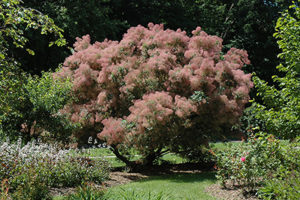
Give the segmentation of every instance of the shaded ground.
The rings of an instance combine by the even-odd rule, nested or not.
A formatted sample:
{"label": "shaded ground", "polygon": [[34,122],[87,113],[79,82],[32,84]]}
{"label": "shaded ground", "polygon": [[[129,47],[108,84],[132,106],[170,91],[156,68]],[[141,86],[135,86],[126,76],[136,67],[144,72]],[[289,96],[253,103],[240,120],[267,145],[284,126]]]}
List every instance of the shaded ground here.
{"label": "shaded ground", "polygon": [[168,174],[187,173],[199,173],[203,172],[203,168],[201,171],[200,168],[204,167],[197,164],[192,164],[186,163],[188,164],[173,164],[167,165],[153,166],[145,168],[141,170],[137,169],[133,172],[126,172],[125,173],[126,169],[122,167],[120,168],[116,168],[110,173],[110,177],[109,180],[105,181],[103,184],[107,187],[130,183],[130,182],[139,180],[151,177],[152,176],[164,175]]}
{"label": "shaded ground", "polygon": [[140,179],[148,178],[149,176],[141,174],[142,173],[133,173],[123,172],[119,172],[115,171],[117,172],[111,172],[110,175],[109,180],[106,181],[102,184],[106,187],[110,187],[125,184],[129,183],[133,181],[142,180]]}

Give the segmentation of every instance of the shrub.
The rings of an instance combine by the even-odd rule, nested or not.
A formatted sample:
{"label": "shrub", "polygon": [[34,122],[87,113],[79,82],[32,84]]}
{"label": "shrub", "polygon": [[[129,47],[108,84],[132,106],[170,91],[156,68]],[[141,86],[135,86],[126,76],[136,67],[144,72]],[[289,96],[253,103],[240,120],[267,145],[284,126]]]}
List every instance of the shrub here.
{"label": "shrub", "polygon": [[217,154],[217,166],[218,168],[217,177],[221,182],[224,187],[242,187],[244,192],[253,192],[259,195],[259,197],[266,199],[298,199],[300,183],[299,181],[300,159],[299,139],[291,143],[285,143],[274,138],[274,136],[263,133],[258,133],[257,135],[249,138],[248,142],[244,142],[240,145],[232,146],[231,148]]}
{"label": "shrub", "polygon": [[[65,114],[59,112],[59,110],[63,108],[66,103],[72,99],[71,92],[71,84],[69,80],[54,80],[52,76],[52,72],[44,72],[41,77],[33,77],[29,75],[25,78],[25,74],[22,75],[23,77],[22,85],[19,85],[17,89],[19,93],[8,95],[6,100],[12,99],[15,104],[10,104],[9,102],[11,112],[0,112],[1,130],[3,133],[2,135],[11,139],[12,140],[16,140],[16,138],[21,137],[25,140],[29,140],[33,137],[50,138],[60,141],[68,141],[72,131],[78,126],[75,124],[70,122]],[[16,102],[19,98],[22,102]]]}
{"label": "shrub", "polygon": [[37,174],[35,170],[33,169],[28,169],[26,173],[28,174],[24,175],[26,174],[21,175],[22,179],[23,179],[15,189],[15,190],[11,195],[12,199],[21,200],[51,200],[51,198],[49,192],[49,188],[42,179],[41,174]]}
{"label": "shrub", "polygon": [[268,135],[264,133],[258,133],[257,135],[249,138],[248,142],[244,142],[239,145],[232,146],[225,151],[217,153],[217,166],[218,168],[217,177],[221,182],[224,187],[232,186],[243,187],[244,191],[251,192],[255,191],[258,187],[263,185],[271,176],[273,176],[277,168],[284,164],[284,158],[283,153],[280,146],[279,140],[275,139],[272,135]]}
{"label": "shrub", "polygon": [[279,170],[280,172],[277,176],[277,177],[267,181],[264,187],[260,188],[258,192],[258,196],[263,199],[269,200],[271,199],[275,199],[282,200],[287,199],[296,200],[300,198],[300,175],[299,171],[295,170],[288,170],[283,167]]}
{"label": "shrub", "polygon": [[16,144],[11,144],[7,142],[0,144],[0,179],[2,180],[6,179],[11,192],[18,196],[22,195],[22,191],[24,191],[24,199],[27,194],[33,199],[32,195],[42,195],[42,190],[46,196],[48,187],[70,187],[79,185],[83,182],[88,181],[98,183],[100,183],[108,177],[108,163],[102,160],[94,161],[86,158],[72,157],[70,150],[59,150],[59,148],[52,145],[41,144],[37,144],[34,142],[29,143],[24,146],[21,145],[21,140]]}
{"label": "shrub", "polygon": [[273,177],[266,181],[263,187],[259,189],[258,193],[261,198],[266,199],[295,199],[295,200],[300,198],[300,147],[300,137],[293,142],[288,144],[282,148],[284,155],[284,164],[279,167],[275,172]]}
{"label": "shrub", "polygon": [[118,157],[125,161],[118,150],[124,147],[135,147],[143,156],[145,163],[152,163],[154,159],[161,155],[162,149],[169,149],[174,152],[188,152],[190,148],[196,148],[204,144],[208,144],[209,139],[220,137],[223,133],[222,128],[231,126],[236,123],[249,99],[248,93],[252,85],[250,74],[246,74],[240,69],[246,64],[250,64],[246,51],[231,48],[226,54],[222,53],[222,39],[216,36],[211,36],[202,31],[200,27],[193,31],[193,37],[188,37],[184,31],[164,30],[163,26],[150,23],[147,28],[140,26],[130,28],[120,42],[107,40],[91,44],[89,35],[78,38],[74,45],[75,53],[65,60],[63,70],[58,76],[71,77],[73,81],[73,89],[78,100],[66,107],[65,112],[70,113],[72,121],[80,123],[83,128],[75,134],[82,141],[86,141],[89,136],[98,134],[99,138],[106,140]]}
{"label": "shrub", "polygon": [[[6,0],[0,1],[1,13],[1,21],[4,25],[0,28],[0,97],[0,139],[8,137],[12,140],[16,140],[21,136],[25,139],[29,140],[31,136],[21,132],[21,125],[25,123],[27,124],[29,131],[33,125],[38,126],[33,123],[41,119],[51,119],[51,111],[49,110],[40,115],[33,114],[36,109],[33,105],[32,101],[35,97],[29,95],[26,87],[24,86],[29,83],[27,79],[29,75],[24,72],[19,64],[15,59],[12,52],[9,51],[14,48],[24,48],[29,42],[25,35],[24,30],[33,29],[39,29],[43,35],[50,33],[54,35],[56,40],[49,43],[52,45],[62,46],[66,44],[62,34],[63,30],[55,25],[52,19],[38,11],[30,8],[26,8],[22,6],[22,1],[18,0]],[[34,51],[30,49],[25,49],[29,54],[34,55]],[[50,93],[55,97],[54,93]],[[32,119],[34,115],[36,118]],[[55,101],[59,99],[54,99]]]}

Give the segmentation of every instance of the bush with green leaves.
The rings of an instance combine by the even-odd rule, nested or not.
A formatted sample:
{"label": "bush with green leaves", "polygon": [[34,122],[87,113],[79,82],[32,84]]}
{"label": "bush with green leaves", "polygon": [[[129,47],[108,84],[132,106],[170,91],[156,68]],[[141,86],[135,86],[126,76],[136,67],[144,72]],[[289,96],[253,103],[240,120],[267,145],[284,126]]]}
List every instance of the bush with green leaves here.
{"label": "bush with green leaves", "polygon": [[[63,108],[66,103],[72,99],[71,92],[72,85],[69,79],[54,79],[52,73],[53,72],[43,72],[42,77],[26,75],[21,86],[20,84],[18,90],[20,93],[7,94],[5,100],[11,99],[16,104],[6,103],[11,107],[9,112],[0,112],[0,119],[1,123],[0,125],[3,135],[13,140],[19,137],[24,137],[22,138],[28,141],[33,137],[38,138],[36,137],[53,138],[59,141],[68,141],[69,137],[74,129],[76,129],[77,125],[70,122],[65,114],[59,112],[59,110]],[[16,102],[19,98],[21,102]]]}
{"label": "bush with green leaves", "polygon": [[[94,161],[83,157],[74,157],[70,150],[61,150],[56,146],[44,144],[39,144],[34,142],[30,142],[23,146],[19,140],[18,143],[14,144],[6,142],[0,144],[0,179],[3,180],[7,179],[9,190],[12,196],[16,195],[25,197],[25,195],[35,195],[35,190],[42,190],[43,187],[46,195],[49,187],[71,187],[80,185],[84,182],[89,182],[100,183],[105,180],[108,176],[109,167],[107,162],[103,160]],[[23,189],[24,194],[20,194]],[[37,195],[42,193],[36,192]]]}
{"label": "bush with green leaves", "polygon": [[257,95],[262,98],[263,105],[256,102],[253,103],[257,118],[264,121],[266,126],[266,131],[281,138],[292,139],[300,135],[300,56],[300,8],[295,4],[289,7],[291,8],[283,12],[281,17],[277,21],[275,37],[278,41],[279,48],[282,49],[282,53],[278,55],[284,62],[277,67],[280,73],[285,74],[283,77],[273,76],[273,79],[277,86],[271,86],[266,82],[255,76],[253,77],[253,81],[258,92]]}
{"label": "bush with green leaves", "polygon": [[222,151],[217,154],[217,166],[218,168],[217,177],[221,182],[222,186],[226,187],[230,187],[234,186],[243,187],[245,191],[250,192],[256,190],[260,186],[264,184],[264,181],[274,174],[278,167],[284,164],[284,158],[283,153],[280,146],[280,141],[274,138],[274,136],[263,133],[258,133],[257,135],[249,138],[247,142],[242,142],[241,144],[232,146],[225,151]]}
{"label": "bush with green leaves", "polygon": [[[56,40],[49,43],[49,45],[53,45],[62,46],[66,44],[62,34],[63,30],[56,26],[51,18],[34,9],[22,7],[22,1],[18,0],[4,0],[0,2],[0,17],[1,21],[0,36],[0,105],[0,138],[7,137],[15,140],[21,135],[28,139],[31,135],[21,134],[20,135],[21,125],[26,123],[29,131],[35,120],[32,119],[34,115],[31,112],[35,110],[32,99],[25,86],[29,83],[27,79],[29,75],[23,72],[20,65],[13,56],[13,52],[9,51],[13,48],[17,48],[26,49],[29,54],[34,55],[34,50],[26,48],[29,42],[24,33],[25,30],[40,30],[42,34],[49,34],[54,35]],[[44,112],[41,116],[36,116],[38,118],[46,116]],[[28,125],[28,120],[32,121]],[[57,99],[53,99],[53,101],[57,101]]]}
{"label": "bush with green leaves", "polygon": [[300,146],[299,139],[291,143],[278,140],[274,138],[274,136],[261,132],[249,138],[248,142],[243,142],[217,154],[217,166],[218,168],[217,177],[221,182],[224,187],[242,187],[244,192],[256,192],[261,197],[267,199],[300,199],[295,197],[299,194],[300,183],[299,185],[300,159]]}
{"label": "bush with green leaves", "polygon": [[273,176],[270,180],[266,181],[263,187],[259,189],[258,193],[260,198],[267,199],[267,200],[274,199],[279,199],[277,200],[285,199],[289,199],[294,200],[300,199],[300,136],[296,140],[283,146],[282,150],[284,154],[284,163],[286,164],[280,166],[276,171]]}
{"label": "bush with green leaves", "polygon": [[[28,93],[28,97],[32,105],[32,109],[30,113],[32,116],[22,123],[28,122],[31,126],[35,126],[33,131],[37,130],[37,134],[39,134],[39,128],[41,133],[41,131],[48,132],[48,135],[43,135],[53,138],[58,141],[69,141],[69,137],[74,129],[80,126],[79,125],[70,121],[65,113],[59,112],[64,106],[66,104],[74,99],[71,93],[72,85],[70,79],[60,79],[54,78],[52,72],[43,72],[42,77],[29,77],[27,83],[24,87]],[[58,72],[61,69],[57,69]],[[35,133],[29,133],[34,135]]]}

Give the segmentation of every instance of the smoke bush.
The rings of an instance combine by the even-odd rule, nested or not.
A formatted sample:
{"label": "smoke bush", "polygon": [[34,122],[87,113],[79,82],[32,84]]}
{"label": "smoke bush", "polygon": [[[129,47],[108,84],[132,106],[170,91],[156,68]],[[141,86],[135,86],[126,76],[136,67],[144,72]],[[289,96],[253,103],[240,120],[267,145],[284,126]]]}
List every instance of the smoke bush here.
{"label": "smoke bush", "polygon": [[148,28],[140,26],[130,28],[120,42],[106,40],[92,44],[88,35],[78,38],[74,46],[75,52],[65,60],[63,70],[56,75],[63,77],[71,77],[73,81],[73,90],[79,100],[65,107],[64,111],[71,113],[73,122],[81,122],[83,129],[75,135],[83,141],[87,141],[88,136],[93,135],[105,140],[116,149],[121,146],[133,146],[147,157],[151,154],[158,156],[161,149],[168,147],[176,152],[184,151],[207,142],[210,138],[214,138],[223,134],[222,128],[231,126],[236,123],[249,99],[249,89],[253,87],[250,74],[245,74],[241,69],[245,64],[249,64],[247,51],[232,48],[225,55],[222,51],[222,39],[216,36],[210,36],[198,27],[192,33],[191,38],[182,30],[164,30],[163,25],[156,25],[149,23]]}

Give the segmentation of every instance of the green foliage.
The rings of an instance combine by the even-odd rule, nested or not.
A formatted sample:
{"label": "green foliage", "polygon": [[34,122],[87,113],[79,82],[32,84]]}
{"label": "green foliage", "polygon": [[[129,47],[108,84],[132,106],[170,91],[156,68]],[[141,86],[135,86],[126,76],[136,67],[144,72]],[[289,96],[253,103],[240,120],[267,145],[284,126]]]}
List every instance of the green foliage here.
{"label": "green foliage", "polygon": [[49,200],[51,199],[49,193],[49,187],[42,180],[41,174],[36,173],[35,169],[32,168],[18,178],[22,178],[22,182],[17,186],[15,190],[12,194],[11,197],[12,199],[21,200]]}
{"label": "green foliage", "polygon": [[299,150],[300,144],[300,138],[298,137],[294,142],[290,143],[283,147],[284,157],[284,165],[281,165],[276,171],[271,179],[267,181],[263,187],[259,189],[258,193],[260,198],[269,200],[272,199],[287,199],[296,200],[300,198],[300,148]]}
{"label": "green foliage", "polygon": [[268,83],[255,76],[253,80],[258,93],[256,94],[262,98],[264,105],[262,105],[256,102],[253,105],[257,113],[256,117],[265,122],[266,128],[267,131],[281,138],[293,139],[300,134],[300,80],[299,76],[300,68],[300,48],[299,50],[300,42],[300,6],[292,5],[289,10],[284,11],[279,19],[278,19],[276,27],[276,32],[274,35],[278,40],[278,44],[282,52],[278,56],[285,62],[276,67],[280,72],[286,74],[283,77],[273,76],[273,80],[278,84],[278,87],[274,86],[269,86]]}
{"label": "green foliage", "polygon": [[33,77],[29,76],[28,81],[24,87],[28,93],[28,97],[32,105],[32,109],[30,112],[31,117],[23,123],[27,122],[31,124],[35,122],[35,126],[49,132],[49,137],[54,138],[59,141],[67,141],[72,132],[72,130],[77,129],[78,125],[70,122],[67,118],[66,114],[59,111],[64,107],[64,105],[74,99],[71,92],[72,88],[71,80],[67,79],[62,79],[54,78],[52,72],[43,72],[41,77]]}
{"label": "green foliage", "polygon": [[[14,45],[19,48],[24,48],[26,43],[30,41],[24,36],[24,30],[31,29],[40,29],[41,34],[53,33],[58,39],[54,41],[50,42],[50,45],[56,44],[57,46],[61,46],[67,44],[62,34],[63,30],[58,27],[54,24],[53,20],[46,15],[44,15],[38,11],[30,8],[26,8],[20,5],[22,1],[18,0],[2,0],[0,6],[1,12],[0,17],[1,21],[0,38],[0,47],[1,51],[0,56],[1,60],[5,60],[7,56],[6,54],[9,47],[11,45],[9,41],[11,40]],[[26,49],[31,55],[35,52],[30,49]]]}
{"label": "green foliage", "polygon": [[[34,51],[25,47],[30,41],[24,36],[24,31],[30,29],[32,30],[39,29],[42,35],[50,33],[56,37],[54,41],[50,42],[50,46],[54,44],[58,46],[65,45],[66,41],[63,37],[61,29],[55,25],[52,19],[36,10],[30,8],[26,8],[21,5],[22,1],[18,0],[4,0],[0,2],[0,11],[1,9],[0,20],[1,23],[0,32],[0,94],[1,98],[0,103],[0,137],[2,138],[8,136],[12,139],[16,139],[21,135],[27,137],[29,140],[30,134],[20,134],[21,125],[27,122],[27,129],[31,129],[35,124],[31,111],[34,111],[33,99],[28,92],[26,87],[28,75],[23,72],[19,63],[15,59],[14,55],[11,51],[12,48],[26,48],[27,52],[33,55]],[[51,111],[49,113],[47,117],[49,118]],[[31,131],[28,130],[27,133]]]}
{"label": "green foliage", "polygon": [[[272,36],[276,22],[280,12],[287,8],[291,4],[292,0],[230,0],[223,1],[213,0],[166,0],[162,1],[156,0],[131,0],[130,2],[125,0],[92,0],[88,1],[80,0],[58,1],[50,0],[25,0],[24,5],[37,9],[49,15],[64,31],[66,37],[69,44],[73,44],[76,38],[89,33],[93,40],[101,41],[105,38],[116,40],[120,39],[127,28],[140,24],[146,26],[150,21],[157,24],[162,23],[168,28],[175,30],[179,28],[188,32],[192,31],[194,27],[200,26],[210,34],[216,34],[224,39],[224,44],[229,48],[233,46],[244,49],[248,51],[252,66],[247,68],[248,72],[255,72],[264,79],[271,80],[270,75],[276,73],[274,66],[278,65],[279,61],[276,56],[279,51],[275,40]],[[36,49],[37,57],[31,58],[19,52],[13,52],[21,58],[21,62],[28,64],[22,68],[29,72],[39,73],[42,69],[46,70],[62,62],[69,52],[68,48],[47,48],[47,38],[41,36],[37,34],[28,33],[28,36],[32,41],[30,45],[32,49]]]}
{"label": "green foliage", "polygon": [[[7,64],[0,67],[0,97],[1,95],[0,104],[0,126],[1,132],[0,138],[4,137],[9,134],[11,138],[15,137],[15,138],[19,136],[20,131],[22,122],[21,118],[26,118],[25,116],[27,112],[31,106],[29,101],[24,87],[23,86],[26,82],[26,75],[18,69],[17,63],[11,62],[7,62]],[[6,131],[9,130],[10,134]],[[2,64],[0,60],[0,65]],[[16,131],[14,130],[19,129]]]}
{"label": "green foliage", "polygon": [[66,200],[103,200],[108,199],[104,197],[104,191],[102,190],[98,190],[91,185],[86,184],[86,185],[78,187],[76,193],[68,195],[68,196],[63,199]]}
{"label": "green foliage", "polygon": [[257,113],[256,114],[257,110],[252,106],[248,107],[243,111],[243,114],[241,118],[240,119],[240,123],[235,126],[234,128],[242,133],[243,133],[243,135],[242,137],[246,138],[254,133],[256,133],[262,130],[265,130],[265,123],[263,120],[259,119],[256,117]]}
{"label": "green foliage", "polygon": [[8,200],[9,196],[8,195],[9,188],[8,181],[7,179],[3,179],[1,182],[0,189],[0,199],[3,200]]}
{"label": "green foliage", "polygon": [[106,195],[106,198],[112,200],[160,200],[177,199],[171,196],[173,195],[170,195],[164,192],[155,193],[153,192],[139,192],[135,190],[121,188],[118,193],[109,193],[109,191]]}
{"label": "green foliage", "polygon": [[[87,1],[81,0],[55,1],[51,0],[27,0],[23,2],[25,6],[36,9],[48,15],[54,20],[56,24],[64,30],[64,35],[69,45],[75,43],[75,38],[86,34],[90,34],[93,36],[92,40],[103,40],[106,38],[115,39],[119,39],[120,37],[129,26],[125,19],[117,18],[115,17],[115,13],[112,12],[113,7],[110,5],[113,1],[101,0],[91,0]],[[49,38],[39,35],[34,32],[26,32],[27,37],[33,42],[29,44],[31,48],[36,50],[36,57],[31,57],[19,51],[13,50],[19,57],[20,62],[23,64],[22,68],[26,71],[31,73],[38,74],[43,70],[53,69],[55,67],[64,60],[66,56],[70,54],[70,48],[67,47],[61,48],[54,47],[48,48],[47,45]]]}
{"label": "green foliage", "polygon": [[265,133],[258,133],[257,135],[250,138],[248,142],[244,142],[239,145],[229,148],[221,152],[217,156],[218,168],[217,177],[221,182],[224,187],[242,187],[245,192],[257,192],[260,198],[267,199],[299,199],[300,184],[299,180],[300,162],[300,148],[299,137],[296,141],[289,143],[285,143],[276,139],[272,136]]}
{"label": "green foliage", "polygon": [[283,153],[280,146],[279,140],[275,140],[273,136],[262,133],[258,133],[257,135],[249,138],[248,142],[244,142],[240,144],[227,149],[226,151],[222,151],[217,154],[217,166],[218,168],[217,177],[221,182],[224,187],[233,186],[242,186],[245,191],[249,192],[255,190],[265,182],[269,177],[273,175],[277,168],[283,164]]}
{"label": "green foliage", "polygon": [[[2,109],[1,109],[0,114],[1,128],[4,136],[7,136],[11,139],[16,139],[20,136],[29,139],[33,136],[37,137],[42,135],[46,137],[53,138],[59,141],[67,141],[74,128],[76,128],[76,124],[71,123],[64,114],[59,112],[67,102],[72,99],[71,92],[72,85],[68,79],[54,79],[52,73],[53,72],[44,72],[41,77],[33,77],[29,75],[21,74],[23,78],[23,82],[18,84],[14,88],[10,87],[9,90],[13,90],[16,89],[17,91],[6,93],[1,100]],[[14,79],[9,80],[11,84]],[[0,83],[5,84],[5,80]],[[18,83],[19,80],[14,80]]]}
{"label": "green foliage", "polygon": [[284,167],[280,168],[280,174],[275,178],[269,181],[267,181],[265,186],[260,189],[258,193],[260,198],[268,200],[275,199],[282,200],[287,199],[294,200],[298,200],[300,197],[300,175],[299,171],[293,170],[288,170]]}
{"label": "green foliage", "polygon": [[22,147],[20,140],[17,144],[4,143],[0,143],[0,180],[7,180],[7,182],[3,182],[3,189],[9,188],[8,194],[15,199],[43,199],[48,197],[49,189],[51,187],[72,187],[80,185],[84,182],[93,182],[99,184],[103,181],[108,178],[109,168],[108,163],[101,159],[95,161],[82,157],[73,157],[70,151],[66,150],[61,150],[56,146],[43,144],[29,143]]}
{"label": "green foliage", "polygon": [[72,85],[69,80],[53,79],[53,75],[52,72],[44,72],[41,77],[35,76],[36,77],[29,76],[27,84],[25,85],[25,89],[28,91],[30,100],[34,106],[35,110],[48,110],[52,114],[54,114],[65,105],[71,96],[70,92]]}

